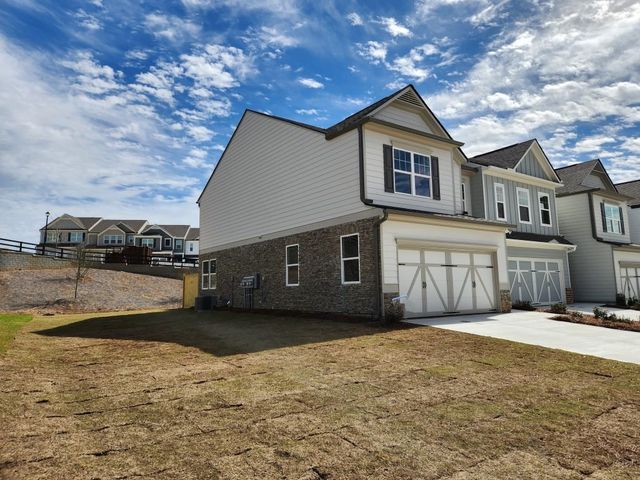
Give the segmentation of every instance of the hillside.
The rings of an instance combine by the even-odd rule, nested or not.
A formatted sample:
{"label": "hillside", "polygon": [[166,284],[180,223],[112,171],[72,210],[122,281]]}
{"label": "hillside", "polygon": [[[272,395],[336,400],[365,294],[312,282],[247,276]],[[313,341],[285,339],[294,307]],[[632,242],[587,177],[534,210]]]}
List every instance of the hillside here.
{"label": "hillside", "polygon": [[41,313],[62,313],[125,310],[152,308],[176,308],[181,306],[182,288],[182,281],[173,279],[106,270],[91,269],[80,283],[77,301],[74,301],[75,270],[69,269],[28,270],[0,271],[0,311],[19,311]]}

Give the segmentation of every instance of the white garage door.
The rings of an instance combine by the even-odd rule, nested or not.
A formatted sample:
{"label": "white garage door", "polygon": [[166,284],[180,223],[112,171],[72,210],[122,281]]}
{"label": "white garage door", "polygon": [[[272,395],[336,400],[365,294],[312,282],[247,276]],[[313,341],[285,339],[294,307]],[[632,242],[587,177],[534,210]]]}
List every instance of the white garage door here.
{"label": "white garage door", "polygon": [[508,271],[511,288],[512,303],[527,302],[537,305],[550,305],[564,301],[563,275],[561,262],[557,260],[522,258],[508,258]]}
{"label": "white garage door", "polygon": [[640,265],[631,263],[620,262],[620,284],[622,287],[622,291],[627,299],[635,298],[636,299],[640,299]]}
{"label": "white garage door", "polygon": [[494,273],[495,267],[492,253],[421,249],[400,249],[398,253],[399,287],[403,300],[407,317],[415,317],[457,313],[468,313],[480,311],[494,311],[496,307],[496,282]]}

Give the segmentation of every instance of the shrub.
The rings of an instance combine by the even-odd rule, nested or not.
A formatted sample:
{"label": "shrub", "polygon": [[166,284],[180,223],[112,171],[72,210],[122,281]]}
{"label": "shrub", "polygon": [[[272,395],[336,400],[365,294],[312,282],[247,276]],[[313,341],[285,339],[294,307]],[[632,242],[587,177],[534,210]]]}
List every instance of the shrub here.
{"label": "shrub", "polygon": [[551,305],[550,310],[549,308],[550,313],[560,314],[564,314],[567,313],[567,308],[565,304],[561,302]]}
{"label": "shrub", "polygon": [[387,305],[385,311],[385,321],[388,323],[396,323],[401,321],[404,317],[405,312],[405,308],[404,304],[396,300],[394,300]]}
{"label": "shrub", "polygon": [[607,319],[609,315],[609,313],[605,310],[599,307],[594,307],[593,309],[593,313],[596,318],[601,319]]}
{"label": "shrub", "polygon": [[576,311],[573,311],[569,312],[570,317],[571,317],[574,319],[582,319],[584,316],[585,315],[581,312]]}
{"label": "shrub", "polygon": [[618,306],[622,306],[622,307],[626,306],[627,302],[625,295],[621,293],[617,293],[616,296],[616,305]]}
{"label": "shrub", "polygon": [[512,307],[514,309],[529,311],[533,311],[536,310],[536,307],[532,306],[530,301],[521,301],[513,304]]}

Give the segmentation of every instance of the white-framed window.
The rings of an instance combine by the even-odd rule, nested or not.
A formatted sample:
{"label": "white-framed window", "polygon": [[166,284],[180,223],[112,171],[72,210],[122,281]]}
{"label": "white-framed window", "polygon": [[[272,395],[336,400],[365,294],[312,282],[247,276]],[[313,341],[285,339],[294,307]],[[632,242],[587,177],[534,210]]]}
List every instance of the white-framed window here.
{"label": "white-framed window", "polygon": [[286,286],[299,286],[299,246],[300,245],[296,244],[286,246]]}
{"label": "white-framed window", "polygon": [[57,242],[58,240],[58,232],[56,231],[47,231],[47,235],[46,242],[51,243]]}
{"label": "white-framed window", "polygon": [[496,217],[497,219],[506,221],[507,220],[505,188],[503,184],[499,183],[495,183],[494,186]]}
{"label": "white-framed window", "polygon": [[393,155],[394,177],[394,192],[429,198],[432,196],[431,171],[431,160],[430,156],[404,150],[393,148]]}
{"label": "white-framed window", "polygon": [[202,261],[201,269],[201,290],[205,290],[209,289],[209,265],[210,261],[208,260],[204,260],[206,261]]}
{"label": "white-framed window", "polygon": [[343,284],[356,284],[360,283],[360,265],[359,242],[359,233],[355,234],[340,236],[341,246],[341,279]]}
{"label": "white-framed window", "polygon": [[174,250],[178,251],[182,251],[183,247],[183,240],[181,239],[176,239],[174,243]]}
{"label": "white-framed window", "polygon": [[69,238],[69,242],[76,243],[81,243],[83,240],[83,232],[70,232]]}
{"label": "white-framed window", "polygon": [[141,241],[141,246],[144,247],[155,248],[155,239],[151,238],[142,238]]}
{"label": "white-framed window", "polygon": [[540,219],[541,225],[546,226],[552,226],[551,214],[550,199],[550,195],[546,193],[540,192],[538,194],[540,215]]}
{"label": "white-framed window", "polygon": [[134,245],[134,240],[135,240],[133,235],[128,235],[127,238],[127,244],[130,245]]}
{"label": "white-framed window", "polygon": [[103,243],[106,245],[122,245],[124,241],[124,239],[123,235],[118,235],[115,234],[111,235],[105,235],[103,238]]}
{"label": "white-framed window", "polygon": [[604,202],[604,209],[606,225],[606,231],[612,233],[621,234],[622,232],[620,213],[620,209],[618,205],[610,204]]}
{"label": "white-framed window", "polygon": [[192,252],[194,251],[194,246],[193,242],[190,242],[189,245],[189,251]]}
{"label": "white-framed window", "polygon": [[217,259],[213,259],[209,260],[209,289],[216,289],[217,287]]}
{"label": "white-framed window", "polygon": [[526,224],[531,224],[530,207],[530,194],[528,189],[517,187],[516,191],[517,195],[518,207],[518,212],[519,222]]}
{"label": "white-framed window", "polygon": [[171,247],[172,245],[172,239],[168,237],[164,239],[164,243],[165,247]]}
{"label": "white-framed window", "polygon": [[462,183],[461,186],[461,191],[462,209],[463,213],[467,213],[466,193],[466,190],[465,183]]}

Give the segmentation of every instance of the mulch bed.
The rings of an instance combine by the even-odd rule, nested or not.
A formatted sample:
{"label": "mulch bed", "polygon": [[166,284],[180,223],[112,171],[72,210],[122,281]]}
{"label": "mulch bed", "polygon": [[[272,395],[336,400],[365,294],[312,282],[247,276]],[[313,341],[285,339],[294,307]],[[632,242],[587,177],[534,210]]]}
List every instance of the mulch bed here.
{"label": "mulch bed", "polygon": [[553,320],[563,321],[571,323],[576,323],[597,326],[613,329],[640,332],[640,321],[610,320],[606,320],[590,315],[584,315],[581,317],[572,316],[568,315],[558,315],[550,318]]}

